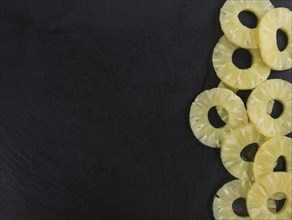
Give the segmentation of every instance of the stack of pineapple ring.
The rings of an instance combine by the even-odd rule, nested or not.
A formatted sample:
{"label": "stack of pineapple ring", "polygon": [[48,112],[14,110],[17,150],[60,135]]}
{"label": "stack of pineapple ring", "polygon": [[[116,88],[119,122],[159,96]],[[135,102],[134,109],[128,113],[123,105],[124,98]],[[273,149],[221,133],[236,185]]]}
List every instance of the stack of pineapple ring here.
{"label": "stack of pineapple ring", "polygon": [[[213,202],[213,211],[215,219],[292,219],[292,139],[285,136],[292,131],[292,86],[290,82],[280,79],[272,79],[268,80],[271,70],[287,70],[292,68],[292,12],[286,8],[275,8],[269,0],[226,0],[220,12],[220,23],[224,34],[214,48],[212,60],[214,68],[218,77],[221,81],[218,87],[203,92],[197,96],[190,109],[190,125],[195,136],[201,143],[214,148],[221,148],[221,157],[224,167],[237,179],[225,184],[217,193]],[[233,52],[242,47],[251,54],[252,60],[251,67],[244,69],[239,69],[232,61]],[[256,28],[249,28],[241,24],[238,15],[244,11],[248,11],[253,13],[259,21]],[[216,128],[209,123],[208,112],[215,106],[219,115],[225,123],[224,127]],[[288,41],[287,46],[282,50],[278,49],[276,36],[279,29],[287,35]],[[283,110],[280,116],[275,118],[270,115],[275,101],[281,102]],[[247,101],[246,108],[240,97],[235,93],[240,90],[252,90]],[[234,209],[235,201],[243,200],[247,212],[239,214]],[[286,168],[279,171],[275,168],[280,157],[285,160]],[[277,205],[284,202],[281,208]],[[248,149],[248,153],[243,155]]]}

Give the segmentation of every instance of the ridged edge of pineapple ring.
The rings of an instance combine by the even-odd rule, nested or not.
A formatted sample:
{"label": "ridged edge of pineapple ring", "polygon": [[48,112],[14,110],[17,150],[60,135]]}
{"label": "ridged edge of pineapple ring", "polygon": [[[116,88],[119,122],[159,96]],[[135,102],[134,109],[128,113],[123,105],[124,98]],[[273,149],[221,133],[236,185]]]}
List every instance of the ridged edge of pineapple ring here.
{"label": "ridged edge of pineapple ring", "polygon": [[212,62],[216,73],[218,77],[226,85],[235,89],[245,90],[254,88],[262,82],[266,80],[270,73],[271,69],[266,66],[261,57],[259,49],[247,49],[252,57],[252,64],[250,68],[246,69],[240,69],[236,67],[232,60],[232,56],[235,50],[239,48],[239,47],[229,42],[225,35],[223,35],[218,42],[215,47],[213,51],[212,58]]}
{"label": "ridged edge of pineapple ring", "polygon": [[[292,131],[292,85],[290,82],[280,79],[271,79],[262,83],[253,90],[249,97],[247,101],[247,110],[250,120],[254,125],[259,132],[268,137],[282,136],[286,135]],[[277,100],[282,103],[283,107],[283,112],[279,117],[275,119],[270,116],[265,109],[267,109],[267,106],[270,100]]]}
{"label": "ridged edge of pineapple ring", "polygon": [[[266,64],[268,66],[274,70],[286,70],[292,68],[292,11],[286,8],[276,8],[265,14],[259,24],[258,31],[259,43],[261,54],[263,60]],[[283,51],[279,51],[277,44],[276,34],[278,29],[284,31],[288,39],[288,43],[286,47]],[[273,26],[267,27],[269,23],[274,25]],[[271,55],[275,54],[274,57]],[[269,28],[273,27],[273,29]]]}
{"label": "ridged edge of pineapple ring", "polygon": [[249,28],[243,25],[240,21],[238,17],[239,13],[243,11],[249,11],[255,14],[258,20],[258,21],[270,10],[274,8],[273,4],[268,0],[259,0],[261,1],[253,0],[227,0],[224,4],[220,11],[220,15],[219,17],[221,28],[224,33],[228,39],[230,41],[236,45],[243,48],[254,49],[258,48],[258,44],[257,40],[258,36],[258,32],[257,28]]}
{"label": "ridged edge of pineapple ring", "polygon": [[213,211],[214,218],[217,220],[226,220],[228,214],[228,216],[232,217],[227,219],[233,219],[235,220],[240,219],[244,219],[246,220],[251,218],[249,216],[245,217],[242,217],[237,215],[233,212],[232,205],[235,200],[239,198],[246,198],[248,192],[251,187],[251,182],[250,182],[246,180],[240,180],[236,179],[226,183],[217,191],[215,196],[214,196],[212,209]]}
{"label": "ridged edge of pineapple ring", "polygon": [[255,179],[255,181],[258,181],[266,175],[267,175],[274,172],[273,170],[275,166],[275,164],[280,156],[284,156],[285,158],[286,164],[286,168],[287,170],[285,172],[292,174],[292,139],[284,136],[279,136],[281,137],[272,138],[266,141],[266,142],[261,145],[255,157],[253,167],[253,171]]}
{"label": "ridged edge of pineapple ring", "polygon": [[230,174],[239,179],[246,179],[250,181],[254,181],[253,168],[253,162],[244,161],[240,155],[241,151],[249,144],[256,143],[260,146],[262,144],[266,141],[266,137],[259,133],[254,126],[250,123],[243,125],[236,128],[227,134],[225,136],[222,144],[221,151],[221,157],[223,165]]}
{"label": "ridged edge of pineapple ring", "polygon": [[[252,219],[283,219],[281,220],[287,219],[291,219],[292,213],[292,175],[284,172],[275,172],[267,175],[259,181],[254,183],[248,193],[246,201],[247,209],[249,214]],[[267,206],[267,200],[274,194],[279,192],[283,192],[286,196],[286,200],[284,205],[280,211],[276,213],[270,212]]]}
{"label": "ridged edge of pineapple ring", "polygon": [[[190,125],[194,135],[200,142],[210,147],[220,147],[223,140],[224,135],[234,128],[239,126],[239,125],[247,123],[248,119],[246,110],[242,101],[236,94],[231,91],[227,89],[219,88],[215,88],[208,90],[206,90],[199,94],[194,101],[191,106],[189,115]],[[225,126],[218,128],[213,127],[210,123],[208,119],[208,111],[214,106],[220,106],[224,107],[227,111],[229,115],[229,119]],[[209,133],[211,135],[206,135]]]}

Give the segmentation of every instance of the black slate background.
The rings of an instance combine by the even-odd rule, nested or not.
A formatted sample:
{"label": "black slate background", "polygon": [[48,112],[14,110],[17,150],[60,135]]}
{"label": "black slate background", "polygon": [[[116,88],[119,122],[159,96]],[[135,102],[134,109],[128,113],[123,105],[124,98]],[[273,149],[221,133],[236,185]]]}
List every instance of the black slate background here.
{"label": "black slate background", "polygon": [[[204,1],[129,1],[0,1],[0,124],[0,220],[11,220],[138,219],[212,219],[212,196],[221,185],[232,178],[223,167],[216,151],[202,145],[193,137],[188,121],[188,114],[191,103],[202,90],[216,85],[217,79],[212,75],[211,56],[213,48],[221,35],[219,23],[219,10],[224,0]],[[275,1],[274,5],[292,8],[291,1]],[[291,80],[291,70],[277,75]]]}

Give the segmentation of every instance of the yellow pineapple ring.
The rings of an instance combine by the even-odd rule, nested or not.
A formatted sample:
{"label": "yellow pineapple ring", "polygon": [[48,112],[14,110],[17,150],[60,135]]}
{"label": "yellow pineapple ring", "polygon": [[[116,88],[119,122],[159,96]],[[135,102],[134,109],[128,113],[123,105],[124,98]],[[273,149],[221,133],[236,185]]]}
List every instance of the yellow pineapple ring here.
{"label": "yellow pineapple ring", "polygon": [[252,64],[250,68],[244,69],[240,69],[234,64],[232,60],[232,56],[234,52],[238,47],[230,43],[225,36],[222,36],[219,41],[216,45],[214,49],[212,58],[213,64],[215,70],[217,75],[223,83],[230,87],[237,89],[246,90],[255,88],[259,84],[267,79],[270,73],[271,69],[265,65],[260,55],[260,51],[257,49],[248,49],[252,57]]}
{"label": "yellow pineapple ring", "polygon": [[258,151],[258,152],[255,157],[253,168],[254,176],[256,181],[258,181],[263,177],[268,174],[272,173],[278,158],[282,155],[285,159],[286,163],[286,172],[292,174],[292,139],[287,137],[281,136],[282,137],[273,138],[262,144]]}
{"label": "yellow pineapple ring", "polygon": [[[268,137],[284,136],[292,131],[292,92],[292,86],[290,82],[284,80],[278,79],[271,79],[261,84],[256,88],[252,92],[249,97],[247,103],[247,108],[250,121],[252,122],[259,132]],[[276,100],[280,102],[283,106],[283,111],[281,115],[276,119],[272,118],[270,114],[267,113],[267,109],[268,103],[272,100]]]}
{"label": "yellow pineapple ring", "polygon": [[[266,64],[268,66],[272,69],[277,70],[284,70],[292,68],[292,13],[289,9],[285,8],[277,8],[268,12],[262,19],[259,24],[259,42],[261,54],[263,60]],[[282,51],[278,50],[277,43],[276,34],[279,29],[286,33],[288,38],[288,43],[285,49]]]}
{"label": "yellow pineapple ring", "polygon": [[239,12],[247,11],[252,12],[257,18],[259,20],[269,11],[274,8],[269,0],[227,0],[223,6],[220,11],[220,22],[222,30],[230,42],[240,47],[250,49],[254,49],[258,48],[257,39],[257,28],[249,28],[243,25],[237,16],[241,13]]}
{"label": "yellow pineapple ring", "polygon": [[[291,203],[292,197],[292,175],[284,172],[274,172],[276,173],[269,174],[264,177],[257,182],[254,183],[248,193],[246,202],[249,215],[253,219],[270,219],[291,220],[292,216],[292,201]],[[279,212],[273,212],[268,209],[273,205],[268,201],[271,199],[275,199],[279,200],[284,198],[282,197],[286,198],[285,204]]]}
{"label": "yellow pineapple ring", "polygon": [[[247,123],[247,119],[248,121],[246,110],[242,101],[238,96],[231,91],[227,89],[219,88],[214,88],[210,90],[206,90],[197,96],[191,107],[189,117],[191,128],[196,138],[202,143],[208,146],[213,147],[220,147],[224,136],[232,129],[242,124]],[[215,106],[220,106],[225,108],[228,113],[228,121],[224,126],[220,128],[216,128],[211,125],[208,118],[208,111]]]}
{"label": "yellow pineapple ring", "polygon": [[215,198],[214,196],[213,205],[213,214],[215,219],[218,220],[227,220],[225,219],[231,220],[235,220],[242,219],[249,220],[250,218],[249,216],[245,216],[245,217],[237,215],[233,210],[233,204],[235,200],[240,199],[245,199],[249,190],[252,184],[248,181],[238,180],[234,180],[227,183],[220,188],[217,192]]}
{"label": "yellow pineapple ring", "polygon": [[251,144],[257,144],[258,147],[264,142],[266,138],[257,131],[251,123],[243,125],[233,130],[225,136],[222,144],[221,151],[221,157],[223,165],[227,169],[229,173],[236,177],[240,179],[247,179],[251,181],[254,180],[252,167],[253,165],[253,160],[248,160],[247,158],[243,159],[241,156],[243,149],[247,146]]}

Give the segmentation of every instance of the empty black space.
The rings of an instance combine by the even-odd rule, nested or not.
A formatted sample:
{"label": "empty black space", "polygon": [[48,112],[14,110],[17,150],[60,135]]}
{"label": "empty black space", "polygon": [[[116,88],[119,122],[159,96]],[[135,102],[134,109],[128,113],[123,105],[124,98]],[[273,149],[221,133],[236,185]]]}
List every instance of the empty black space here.
{"label": "empty black space", "polygon": [[118,0],[104,1],[13,1],[0,1],[0,138],[0,220],[149,220],[164,219],[171,220],[212,219],[212,201],[217,189],[232,178],[224,168],[215,150],[200,143],[193,135],[189,123],[189,109],[196,96],[206,88],[204,83],[214,83],[218,81],[207,79],[211,66],[209,62],[214,46],[222,35],[219,22],[219,12],[225,0],[195,1],[122,1]]}
{"label": "empty black space", "polygon": [[251,67],[252,65],[252,57],[249,51],[245,49],[241,48],[235,50],[232,56],[232,60],[235,66],[236,66],[240,69],[247,69]]}
{"label": "empty black space", "polygon": [[292,132],[290,132],[290,133],[285,136],[292,138]]}
{"label": "empty black space", "polygon": [[226,125],[226,124],[222,119],[218,113],[218,112],[215,106],[211,108],[208,112],[208,118],[211,125],[216,128],[220,128]]}
{"label": "empty black space", "polygon": [[279,200],[275,200],[276,204],[276,212],[278,212],[282,209],[285,204],[286,200],[286,198]]}
{"label": "empty black space", "polygon": [[284,156],[281,156],[277,159],[275,168],[272,170],[275,172],[285,172],[287,171],[286,166],[286,161]]}
{"label": "empty black space", "polygon": [[280,117],[281,113],[282,115],[283,109],[284,108],[282,103],[280,101],[276,100],[274,100],[273,108],[271,114],[270,112],[271,117],[275,119],[279,117]]}
{"label": "empty black space", "polygon": [[248,145],[243,148],[240,154],[241,158],[245,161],[249,162],[253,162],[254,160],[254,158],[259,147],[260,146],[256,143],[252,143]]}
{"label": "empty black space", "polygon": [[276,33],[277,45],[278,49],[281,51],[282,51],[287,47],[288,43],[288,38],[286,33],[280,29],[278,29]]}
{"label": "empty black space", "polygon": [[241,23],[245,26],[252,29],[257,27],[258,20],[257,19],[257,18],[255,14],[249,11],[243,11],[239,13],[238,17]]}
{"label": "empty black space", "polygon": [[38,2],[0,1],[1,91],[0,128],[1,157],[0,220],[69,220],[156,219],[213,219],[210,198],[214,196],[221,179],[229,176],[221,164],[220,159],[212,149],[199,143],[192,133],[189,123],[189,109],[194,99],[203,89],[203,80],[209,69],[208,61],[214,46],[221,35],[218,21],[219,11],[224,1],[179,2],[170,1],[46,1]]}
{"label": "empty black space", "polygon": [[239,90],[236,94],[241,98],[244,103],[244,104],[246,108],[247,101],[249,96],[252,91],[253,90]]}
{"label": "empty black space", "polygon": [[238,216],[242,217],[246,217],[249,216],[248,213],[246,205],[246,199],[244,198],[239,198],[235,200],[234,200],[232,204],[232,208],[234,213]]}

